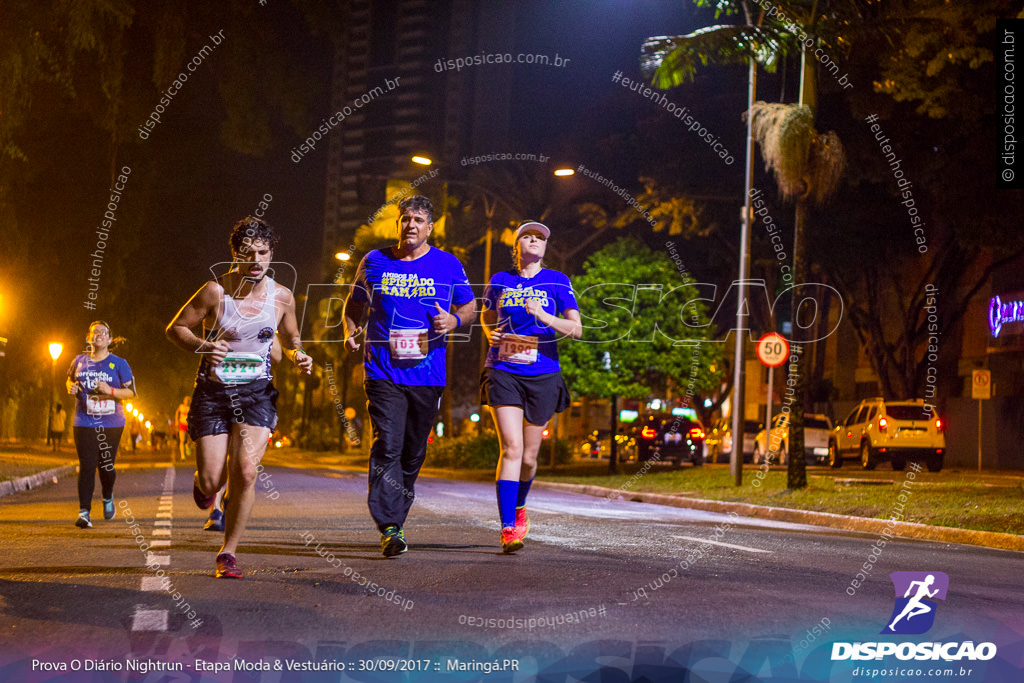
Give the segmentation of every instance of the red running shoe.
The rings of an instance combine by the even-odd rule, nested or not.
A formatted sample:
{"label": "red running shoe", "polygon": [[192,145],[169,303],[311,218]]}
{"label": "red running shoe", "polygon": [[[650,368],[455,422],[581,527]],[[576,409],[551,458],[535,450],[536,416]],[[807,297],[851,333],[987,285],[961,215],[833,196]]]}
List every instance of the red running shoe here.
{"label": "red running shoe", "polygon": [[530,523],[525,506],[521,507],[516,507],[516,513],[515,526],[520,540],[524,540],[530,529]]}
{"label": "red running shoe", "polygon": [[524,544],[518,535],[518,530],[514,527],[506,527],[502,529],[500,536],[501,545],[503,553],[510,554],[522,548]]}
{"label": "red running shoe", "polygon": [[196,504],[200,509],[209,509],[213,504],[216,498],[216,492],[212,495],[208,496],[202,492],[198,485],[198,471],[196,471],[194,475],[193,497]]}
{"label": "red running shoe", "polygon": [[235,556],[229,553],[220,553],[216,559],[216,578],[242,578],[243,574],[238,568]]}

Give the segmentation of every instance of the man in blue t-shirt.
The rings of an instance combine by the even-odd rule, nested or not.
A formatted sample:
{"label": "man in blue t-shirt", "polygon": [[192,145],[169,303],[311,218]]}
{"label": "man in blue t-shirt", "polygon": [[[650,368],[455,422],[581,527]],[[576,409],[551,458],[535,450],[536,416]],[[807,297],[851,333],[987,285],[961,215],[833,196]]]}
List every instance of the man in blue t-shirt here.
{"label": "man in blue t-shirt", "polygon": [[365,390],[373,433],[368,472],[368,508],[382,535],[382,553],[390,558],[407,550],[403,526],[414,499],[414,485],[426,454],[427,441],[446,383],[446,334],[464,324],[471,324],[476,317],[474,296],[463,267],[455,257],[426,243],[433,229],[433,206],[429,199],[417,194],[399,203],[399,240],[395,246],[370,252],[360,262],[344,312],[344,334],[347,350],[356,351],[361,346],[355,338],[365,329],[360,324],[366,315],[364,349]]}

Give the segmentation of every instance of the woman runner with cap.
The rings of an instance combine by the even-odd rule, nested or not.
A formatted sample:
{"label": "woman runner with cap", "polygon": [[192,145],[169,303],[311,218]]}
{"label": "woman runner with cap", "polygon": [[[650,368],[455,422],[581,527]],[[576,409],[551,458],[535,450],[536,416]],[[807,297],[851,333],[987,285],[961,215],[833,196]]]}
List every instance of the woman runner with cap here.
{"label": "woman runner with cap", "polygon": [[537,457],[546,424],[555,412],[560,412],[570,405],[569,392],[560,373],[556,340],[565,337],[580,338],[582,330],[578,305],[568,277],[560,272],[544,268],[542,263],[551,231],[541,223],[527,220],[517,228],[513,253],[516,266],[512,270],[495,273],[485,292],[485,306],[481,317],[490,345],[481,381],[481,405],[489,405],[499,435],[500,453],[496,476],[496,489],[501,527],[500,541],[503,552],[511,553],[521,548],[529,527],[525,504],[537,467]]}

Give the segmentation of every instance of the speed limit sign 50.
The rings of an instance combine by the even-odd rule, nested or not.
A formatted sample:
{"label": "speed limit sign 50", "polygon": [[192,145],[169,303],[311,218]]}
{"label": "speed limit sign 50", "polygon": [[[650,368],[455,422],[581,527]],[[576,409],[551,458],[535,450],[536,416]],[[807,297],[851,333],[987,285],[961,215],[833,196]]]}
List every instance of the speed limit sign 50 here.
{"label": "speed limit sign 50", "polygon": [[784,364],[790,353],[790,349],[788,341],[783,337],[776,333],[769,333],[761,337],[757,344],[757,355],[760,361],[767,367],[777,367]]}

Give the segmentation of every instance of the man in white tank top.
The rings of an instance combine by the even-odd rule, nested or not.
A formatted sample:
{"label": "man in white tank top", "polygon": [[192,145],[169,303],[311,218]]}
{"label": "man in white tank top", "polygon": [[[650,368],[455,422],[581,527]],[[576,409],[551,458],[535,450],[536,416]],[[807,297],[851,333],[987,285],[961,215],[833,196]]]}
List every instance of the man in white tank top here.
{"label": "man in white tank top", "polygon": [[[210,509],[218,491],[227,481],[225,538],[216,559],[217,578],[242,578],[234,556],[253,506],[258,470],[269,436],[277,424],[275,401],[278,394],[272,383],[270,352],[276,331],[288,358],[309,375],[313,359],[302,351],[292,292],[267,275],[278,240],[271,226],[260,219],[248,217],[235,225],[230,240],[233,262],[229,272],[205,283],[177,314],[166,329],[167,337],[181,349],[202,354],[188,418],[189,435],[197,445],[197,468],[192,495],[200,509]],[[202,338],[192,330],[202,324]]]}

